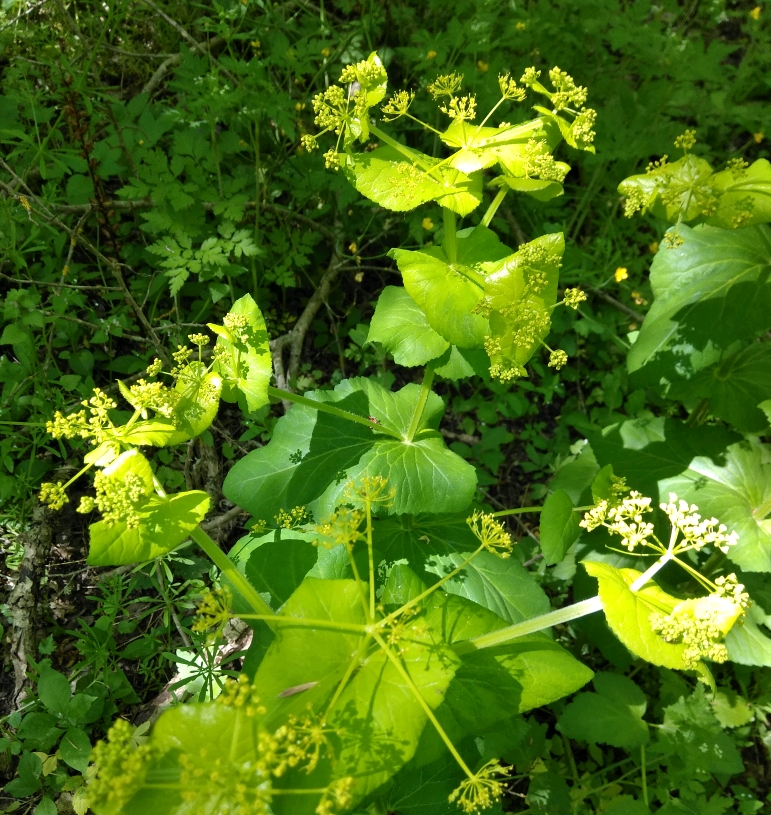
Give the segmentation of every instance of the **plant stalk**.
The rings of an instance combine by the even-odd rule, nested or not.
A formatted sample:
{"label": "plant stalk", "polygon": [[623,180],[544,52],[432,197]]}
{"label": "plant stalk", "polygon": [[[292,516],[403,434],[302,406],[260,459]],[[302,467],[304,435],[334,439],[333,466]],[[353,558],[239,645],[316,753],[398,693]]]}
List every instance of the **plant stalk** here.
{"label": "plant stalk", "polygon": [[444,235],[444,246],[450,264],[457,263],[457,247],[456,224],[456,216],[454,212],[448,208],[443,207]]}
{"label": "plant stalk", "polygon": [[503,187],[498,192],[481,221],[481,226],[488,227],[505,197],[508,191],[509,187]]}
{"label": "plant stalk", "polygon": [[411,443],[414,439],[419,427],[430,392],[434,376],[434,370],[431,365],[427,365],[425,370],[423,379],[420,390],[407,434],[404,440]]}
{"label": "plant stalk", "polygon": [[269,386],[267,395],[280,399],[303,405],[319,411],[324,412],[355,423],[361,424],[379,432],[393,437],[402,440],[402,436],[397,432],[383,426],[366,418],[334,406],[334,405],[323,402],[285,390]]}
{"label": "plant stalk", "polygon": [[273,631],[276,624],[269,619],[276,616],[268,604],[235,565],[219,547],[217,543],[198,525],[191,531],[190,536],[199,546],[211,560],[237,589],[258,615],[263,615],[267,617],[266,622]]}

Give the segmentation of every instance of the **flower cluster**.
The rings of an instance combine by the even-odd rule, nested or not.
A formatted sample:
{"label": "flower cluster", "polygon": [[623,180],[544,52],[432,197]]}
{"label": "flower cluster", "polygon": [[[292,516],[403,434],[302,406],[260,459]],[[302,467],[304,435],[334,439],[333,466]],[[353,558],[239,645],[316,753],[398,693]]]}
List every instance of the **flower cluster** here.
{"label": "flower cluster", "polygon": [[318,93],[313,99],[312,103],[315,114],[315,124],[322,129],[322,132],[332,131],[338,135],[341,134],[348,117],[348,104],[345,92],[342,88],[336,85],[332,85],[322,93]]}
{"label": "flower cluster", "polygon": [[567,165],[556,161],[551,153],[545,140],[530,138],[523,152],[525,174],[529,177],[535,177],[540,179],[562,183],[569,169]]}
{"label": "flower cluster", "polygon": [[47,505],[53,510],[60,510],[69,500],[65,491],[65,485],[61,482],[54,483],[46,482],[41,485],[40,491],[38,497],[40,502]]}
{"label": "flower cluster", "polygon": [[674,147],[681,149],[685,152],[688,152],[695,144],[697,140],[696,137],[696,131],[692,129],[687,129],[684,133],[675,138],[674,143]]}
{"label": "flower cluster", "polygon": [[725,553],[738,542],[738,535],[735,531],[727,534],[727,527],[719,522],[717,518],[702,519],[696,505],[689,505],[685,500],[678,500],[676,493],[669,493],[669,503],[661,503],[660,507],[667,515],[673,528],[679,531],[687,548],[700,549],[707,545],[713,546]]}
{"label": "flower cluster", "polygon": [[148,407],[166,418],[171,418],[180,400],[180,393],[159,382],[148,382],[144,379],[139,379],[137,382],[128,387],[127,399],[134,408],[140,411],[142,417],[146,419]]}
{"label": "flower cluster", "polygon": [[456,803],[459,808],[468,815],[472,815],[488,808],[501,799],[505,788],[506,778],[511,772],[509,768],[504,768],[496,758],[488,762],[471,777],[465,779],[450,795],[448,799],[450,803]]}
{"label": "flower cluster", "polygon": [[677,605],[669,615],[664,615],[656,611],[650,615],[651,628],[667,642],[684,644],[683,660],[685,667],[694,669],[703,658],[720,663],[728,659],[727,649],[722,640],[744,612],[743,607],[727,597],[712,594],[704,597],[686,600]]}
{"label": "flower cluster", "polygon": [[564,304],[570,308],[577,310],[581,303],[587,300],[587,296],[585,292],[578,288],[569,288],[564,291],[563,300]]}
{"label": "flower cluster", "polygon": [[652,523],[643,520],[643,515],[651,511],[651,499],[635,491],[633,491],[616,505],[607,500],[601,500],[590,510],[585,514],[579,525],[588,531],[592,531],[602,524],[612,533],[622,537],[624,546],[631,552],[638,546],[648,544],[648,539],[653,535],[654,527]]}
{"label": "flower cluster", "polygon": [[473,94],[462,97],[451,97],[448,103],[440,107],[440,110],[454,120],[459,121],[472,121],[476,115],[476,98]]}
{"label": "flower cluster", "polygon": [[352,481],[347,484],[344,493],[344,499],[354,503],[371,504],[377,504],[387,507],[391,506],[396,493],[395,488],[389,487],[387,478],[377,475],[375,476],[365,476],[358,481]]}
{"label": "flower cluster", "polygon": [[140,474],[130,471],[126,472],[120,477],[113,475],[107,471],[96,472],[94,483],[96,497],[83,496],[77,509],[78,513],[90,513],[96,506],[102,514],[103,520],[107,527],[113,527],[116,523],[125,522],[127,529],[136,529],[140,522],[139,508],[149,493],[145,483]]}
{"label": "flower cluster", "polygon": [[551,351],[548,363],[548,367],[553,367],[557,370],[561,370],[568,362],[568,356],[566,352],[560,349]]}
{"label": "flower cluster", "polygon": [[338,545],[344,545],[350,551],[356,543],[362,539],[361,526],[366,516],[364,510],[341,507],[323,523],[317,526],[316,530],[320,536],[320,542],[328,548]]}
{"label": "flower cluster", "polygon": [[60,411],[56,411],[53,420],[46,423],[46,431],[55,438],[73,438],[92,439],[98,444],[106,439],[106,430],[115,428],[108,416],[108,411],[116,408],[118,404],[97,387],[90,399],[80,402],[85,409],[65,417]]}
{"label": "flower cluster", "polygon": [[431,83],[427,87],[428,91],[435,100],[444,96],[453,97],[461,85],[464,75],[452,73],[452,74],[439,76]]}
{"label": "flower cluster", "polygon": [[511,78],[509,73],[499,75],[498,80],[501,93],[504,99],[519,102],[524,100],[526,96],[526,89],[519,86],[515,80]]}
{"label": "flower cluster", "polygon": [[292,529],[311,522],[312,518],[311,514],[305,506],[296,506],[288,512],[282,508],[274,518],[277,527],[285,529]]}
{"label": "flower cluster", "polygon": [[557,67],[555,67],[549,71],[549,77],[552,84],[557,91],[551,95],[551,100],[555,110],[559,111],[572,105],[580,109],[586,102],[588,93],[586,88],[582,86],[577,86],[572,77]]}
{"label": "flower cluster", "polygon": [[748,608],[750,604],[750,600],[749,596],[744,590],[744,585],[739,583],[735,573],[716,578],[715,583],[716,589],[715,594],[720,597],[724,597],[730,600],[737,605],[744,609]]}
{"label": "flower cluster", "polygon": [[385,121],[393,121],[407,114],[410,107],[414,99],[414,93],[402,90],[395,93],[380,109],[384,115]]}
{"label": "flower cluster", "polygon": [[198,606],[196,618],[192,626],[192,630],[197,633],[204,633],[213,629],[218,633],[222,631],[231,618],[231,610],[232,595],[226,587],[218,590],[212,590],[206,593]]}
{"label": "flower cluster", "polygon": [[490,514],[476,510],[466,521],[474,535],[478,538],[483,547],[489,552],[503,558],[509,558],[514,544],[511,536],[506,530],[503,525]]}

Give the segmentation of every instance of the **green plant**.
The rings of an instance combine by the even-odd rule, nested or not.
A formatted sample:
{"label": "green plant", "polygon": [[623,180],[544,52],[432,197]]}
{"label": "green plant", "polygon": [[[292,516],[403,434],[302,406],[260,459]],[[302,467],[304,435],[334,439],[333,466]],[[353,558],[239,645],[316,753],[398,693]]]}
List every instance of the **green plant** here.
{"label": "green plant", "polygon": [[[428,88],[453,122],[436,136],[455,151],[441,161],[408,147],[374,123],[370,110],[385,99],[387,75],[376,54],[342,71],[349,91],[334,85],[313,100],[319,127],[336,132],[338,143],[324,157],[370,199],[399,212],[433,200],[443,208],[443,245],[392,252],[406,285],[383,290],[368,335],[405,367],[426,366],[422,381],[393,392],[372,377],[343,380],[334,389],[301,395],[270,386],[271,359],[264,319],[250,295],[238,299],[220,324],[208,324],[218,338],[210,361],[204,362],[205,334],[190,335],[199,352],[185,346],[174,351],[173,386],[142,380],[120,388],[134,412],[123,424],[113,420],[116,404],[98,391],[74,416],[56,415],[49,427],[54,436],[91,439],[85,470],[96,466],[96,499],[81,499],[80,512],[99,508],[104,519],[91,524],[89,561],[103,566],[158,558],[191,537],[221,571],[222,587],[202,603],[198,628],[220,630],[234,614],[252,622],[256,634],[238,681],[226,685],[216,702],[177,707],[161,716],[147,741],[135,746],[130,726],[119,721],[95,751],[96,773],[89,790],[95,811],[333,812],[370,807],[400,810],[416,790],[438,809],[453,804],[470,813],[496,805],[520,764],[539,758],[522,747],[523,736],[539,729],[520,715],[577,691],[593,677],[590,669],[544,631],[602,611],[616,637],[637,657],[662,668],[696,672],[715,691],[707,660],[719,665],[743,648],[752,650],[748,595],[734,573],[723,575],[724,555],[742,565],[748,542],[672,494],[654,516],[651,498],[629,489],[612,466],[598,466],[603,443],[594,440],[560,470],[544,505],[487,512],[474,506],[476,479],[473,467],[446,446],[437,429],[445,406],[432,388],[435,375],[453,381],[484,372],[505,383],[527,375],[525,366],[543,345],[553,368],[563,368],[567,354],[544,345],[556,304],[563,235],[550,234],[510,251],[489,227],[509,190],[546,198],[560,194],[567,167],[551,154],[559,141],[590,150],[594,113],[584,107],[587,91],[558,69],[550,71],[551,92],[532,68],[517,82],[502,74],[499,103],[521,101],[530,87],[552,105],[522,124],[474,125],[476,98],[458,95],[460,76],[442,75]],[[168,497],[138,446],[170,446],[206,432],[222,399],[257,412],[272,396],[295,404],[277,423],[270,443],[236,462],[225,483],[226,494],[256,518],[251,533],[227,557],[199,525],[209,508],[208,495],[191,490]],[[560,713],[559,729],[567,735],[639,751],[640,798],[626,803],[649,807],[646,708],[631,680],[601,673],[593,678],[597,692],[581,694]],[[693,768],[702,744],[711,755],[699,767],[705,779],[740,772],[741,760],[700,688],[667,705],[654,756],[685,774]],[[498,518],[540,513],[540,553],[545,564],[564,564],[582,528],[595,557],[583,559],[586,572],[599,581],[599,594],[551,611],[548,596],[513,554],[514,540]],[[529,775],[528,804],[535,813],[572,803],[563,777],[545,768]],[[499,167],[494,200],[478,225],[457,231],[456,216],[471,214],[483,199],[483,169]],[[387,118],[410,116],[411,95],[401,90],[381,107]],[[596,800],[606,786],[582,788],[568,742],[574,779],[573,803]],[[61,507],[71,482],[44,484],[41,498]],[[671,593],[651,579],[673,563],[683,571]],[[622,540],[614,563],[602,555],[610,533]],[[576,309],[586,297],[579,289],[567,289],[561,302]],[[373,137],[387,145],[357,154],[352,147]],[[655,561],[642,571],[629,565],[652,551]],[[425,793],[425,777],[440,775],[439,789]],[[597,709],[608,719],[593,730],[588,722]],[[147,371],[157,378],[165,367],[159,359]],[[629,724],[633,731],[619,740],[614,731]],[[641,465],[628,476],[632,484],[646,470]],[[575,506],[587,490],[592,501]]]}

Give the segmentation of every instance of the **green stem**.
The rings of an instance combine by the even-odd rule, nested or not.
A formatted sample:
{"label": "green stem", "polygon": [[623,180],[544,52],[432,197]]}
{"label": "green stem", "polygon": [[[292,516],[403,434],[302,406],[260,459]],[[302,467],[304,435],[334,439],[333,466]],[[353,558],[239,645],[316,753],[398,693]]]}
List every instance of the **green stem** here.
{"label": "green stem", "polygon": [[383,142],[396,150],[411,162],[416,163],[423,171],[429,171],[433,168],[422,160],[420,155],[391,137],[374,125],[370,123],[370,132]]}
{"label": "green stem", "polygon": [[414,440],[416,434],[430,393],[434,375],[434,369],[430,364],[426,366],[420,390],[407,434],[404,440],[410,443]]}
{"label": "green stem", "polygon": [[236,615],[241,619],[248,620],[252,619],[270,622],[277,627],[283,625],[287,627],[297,627],[320,628],[348,633],[354,633],[363,635],[367,632],[367,627],[363,625],[341,623],[330,620],[324,620],[300,617],[294,617],[277,614],[249,614],[245,613]]}
{"label": "green stem", "polygon": [[509,190],[508,186],[504,186],[498,192],[490,205],[481,222],[481,226],[488,227]]}
{"label": "green stem", "polygon": [[428,704],[418,689],[407,671],[399,660],[391,651],[383,639],[374,633],[374,639],[402,677],[410,690],[421,706],[442,740],[468,778],[473,780],[474,776],[447,735]]}
{"label": "green stem", "polygon": [[459,573],[483,550],[484,546],[480,546],[460,564],[454,569],[434,584],[429,587],[395,611],[384,618],[378,624],[379,628],[387,624],[387,623],[401,615],[407,609],[412,607],[436,591],[442,584],[447,582]]}
{"label": "green stem", "polygon": [[542,505],[537,507],[524,507],[505,510],[491,513],[492,517],[501,517],[529,513],[540,513],[543,509]]}
{"label": "green stem", "polygon": [[646,808],[649,806],[647,783],[646,754],[644,743],[641,747],[641,781],[643,801]]}
{"label": "green stem", "polygon": [[457,248],[456,225],[456,216],[453,211],[443,206],[444,234],[444,246],[450,264],[457,263]]}
{"label": "green stem", "polygon": [[217,543],[198,525],[191,531],[190,536],[200,547],[210,559],[230,581],[257,613],[266,617],[267,624],[273,629],[275,624],[270,619],[275,616],[271,608],[235,565],[219,547]]}
{"label": "green stem", "polygon": [[337,417],[369,427],[374,430],[401,440],[402,436],[397,432],[383,426],[366,418],[339,408],[331,404],[323,402],[285,390],[269,386],[267,395],[280,399],[303,405],[319,411],[328,413]]}
{"label": "green stem", "polygon": [[771,513],[771,497],[765,501],[758,506],[752,513],[753,516],[757,522],[765,520],[767,516]]}
{"label": "green stem", "polygon": [[371,504],[369,500],[366,501],[366,529],[368,553],[369,581],[369,587],[370,603],[369,612],[370,620],[375,620],[375,604],[376,600],[375,583],[374,552],[373,548],[372,521]]}
{"label": "green stem", "polygon": [[322,719],[326,721],[330,712],[337,702],[354,672],[361,665],[361,661],[367,650],[372,639],[371,635],[368,634],[361,642],[356,652],[353,656],[348,665],[345,673],[339,682],[332,698],[328,704]]}

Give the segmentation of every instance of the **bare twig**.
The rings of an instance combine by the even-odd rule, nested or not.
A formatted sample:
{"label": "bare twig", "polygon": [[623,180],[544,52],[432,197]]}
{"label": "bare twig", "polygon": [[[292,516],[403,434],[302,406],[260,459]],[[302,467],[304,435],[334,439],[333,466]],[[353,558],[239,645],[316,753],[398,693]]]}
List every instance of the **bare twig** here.
{"label": "bare twig", "polygon": [[[317,288],[297,321],[291,330],[272,341],[271,345],[276,381],[279,388],[284,389],[291,389],[290,385],[296,377],[299,370],[303,344],[308,331],[317,313],[326,300],[333,283],[340,272],[342,265],[338,251],[340,247],[336,246],[330,259],[328,267],[321,279]],[[284,365],[284,352],[285,348],[289,348],[289,361],[286,369]],[[289,405],[285,403],[284,408],[288,409]]]}
{"label": "bare twig", "polygon": [[202,523],[201,526],[205,531],[209,532],[227,524],[236,519],[246,511],[241,508],[242,507],[236,506],[223,514],[212,518]]}
{"label": "bare twig", "polygon": [[645,320],[645,315],[633,309],[600,289],[593,287],[588,287],[590,291],[598,296],[616,308],[630,316],[638,322],[641,323]]}

